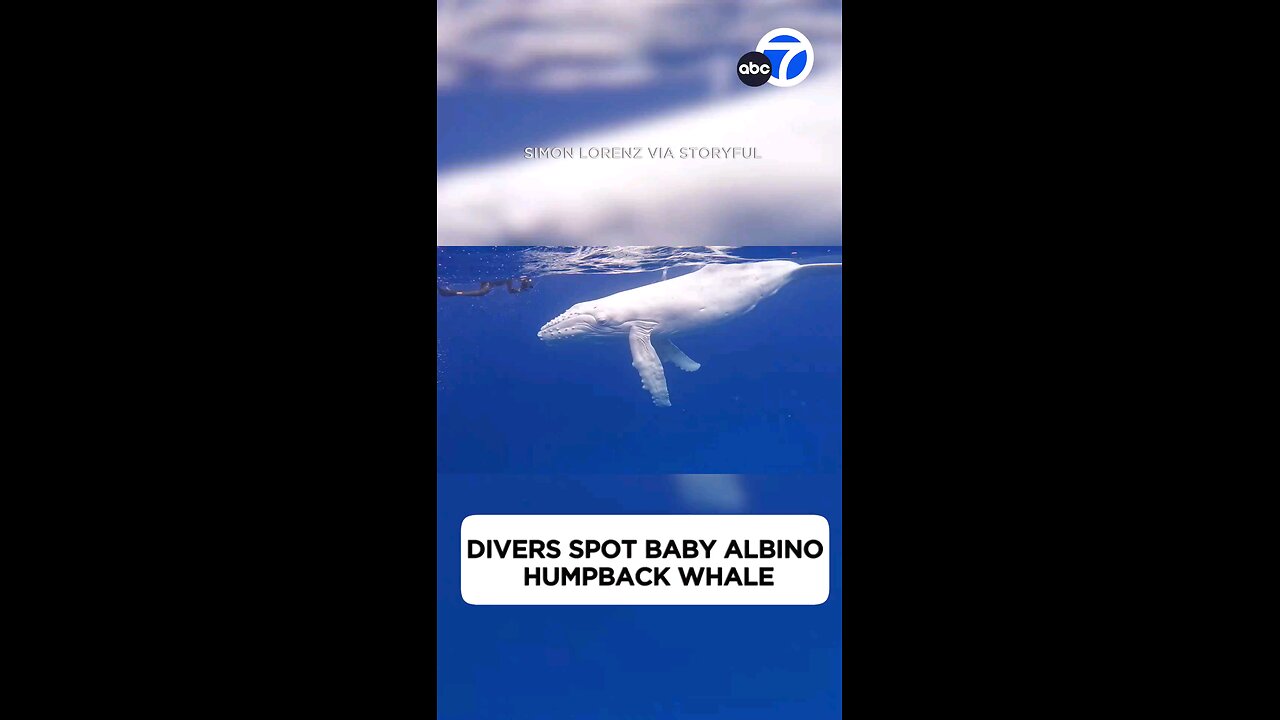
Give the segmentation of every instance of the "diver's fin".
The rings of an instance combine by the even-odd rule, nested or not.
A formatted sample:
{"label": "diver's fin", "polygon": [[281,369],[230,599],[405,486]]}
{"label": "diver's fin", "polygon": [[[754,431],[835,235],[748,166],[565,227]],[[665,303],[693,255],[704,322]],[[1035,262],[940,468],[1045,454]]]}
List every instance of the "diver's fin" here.
{"label": "diver's fin", "polygon": [[650,392],[655,405],[666,407],[671,405],[663,367],[650,339],[650,329],[636,325],[631,328],[629,338],[634,366],[640,374],[643,387]]}
{"label": "diver's fin", "polygon": [[652,343],[660,359],[665,362],[669,362],[687,372],[694,372],[700,368],[700,364],[690,358],[668,339],[664,338],[654,338]]}

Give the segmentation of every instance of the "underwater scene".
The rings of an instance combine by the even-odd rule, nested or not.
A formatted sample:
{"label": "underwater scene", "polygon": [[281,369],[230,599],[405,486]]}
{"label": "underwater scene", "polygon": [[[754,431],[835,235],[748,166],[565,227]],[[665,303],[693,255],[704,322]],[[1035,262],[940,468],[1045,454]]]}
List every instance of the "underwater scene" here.
{"label": "underwater scene", "polygon": [[641,475],[741,473],[838,474],[841,469],[842,361],[842,272],[840,247],[437,247],[437,473]]}
{"label": "underwater scene", "polygon": [[[678,474],[661,476],[619,475],[542,475],[469,473],[438,475],[436,536],[437,570],[437,717],[446,718],[593,720],[616,718],[725,718],[734,720],[821,719],[842,717],[842,486],[839,474]],[[458,527],[468,515],[577,514],[822,514],[830,525],[830,594],[825,604],[810,606],[475,606],[464,603],[458,582],[463,551]]]}

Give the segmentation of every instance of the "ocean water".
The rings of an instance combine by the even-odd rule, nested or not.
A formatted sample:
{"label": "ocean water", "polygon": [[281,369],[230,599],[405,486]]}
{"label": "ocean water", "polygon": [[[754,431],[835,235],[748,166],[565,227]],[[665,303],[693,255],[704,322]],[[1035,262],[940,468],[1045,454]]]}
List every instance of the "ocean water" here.
{"label": "ocean water", "polygon": [[[680,718],[743,720],[824,720],[842,717],[842,560],[841,477],[837,474],[655,476],[651,475],[492,475],[475,473],[437,476],[437,716],[442,719],[585,720]],[[751,513],[824,515],[830,526],[830,596],[818,606],[470,606],[459,593],[462,519],[471,514],[669,514]]]}
{"label": "ocean water", "polygon": [[[514,296],[501,287],[482,297],[437,297],[437,322],[437,711],[439,718],[568,719],[653,718],[839,718],[842,706],[841,273],[796,280],[746,315],[705,332],[677,337],[678,345],[703,368],[691,374],[666,366],[672,407],[656,407],[640,385],[625,338],[545,344],[535,336],[540,326],[574,304],[692,271],[704,263],[783,259],[799,262],[840,262],[840,248],[438,248],[438,280],[454,288],[475,288],[477,281],[531,275],[534,289]],[[469,606],[459,593],[461,520],[472,514],[669,514],[821,514],[830,523],[831,592],[820,606]]]}
{"label": "ocean water", "polygon": [[442,297],[436,294],[438,473],[593,474],[744,473],[838,473],[841,467],[842,353],[842,273],[830,273],[795,280],[742,317],[676,339],[680,349],[703,366],[693,374],[665,365],[672,407],[656,407],[640,384],[625,337],[545,343],[535,335],[542,325],[573,305],[696,270],[703,263],[782,259],[804,262],[840,262],[840,247],[604,248],[589,251],[566,248],[437,248],[437,281],[459,289],[475,289],[478,281],[530,275],[536,284],[530,291],[511,295],[503,286],[482,297]]}

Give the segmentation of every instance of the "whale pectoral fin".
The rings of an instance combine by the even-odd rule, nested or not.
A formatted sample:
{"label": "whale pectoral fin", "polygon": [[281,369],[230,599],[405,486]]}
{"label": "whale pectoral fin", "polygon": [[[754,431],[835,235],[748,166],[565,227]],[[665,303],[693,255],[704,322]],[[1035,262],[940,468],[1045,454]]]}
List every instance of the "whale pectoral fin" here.
{"label": "whale pectoral fin", "polygon": [[629,338],[633,361],[633,365],[639,373],[642,381],[642,386],[649,391],[656,405],[666,407],[671,405],[667,386],[661,361],[652,343],[649,329],[634,325],[630,331]]}
{"label": "whale pectoral fin", "polygon": [[796,273],[802,273],[806,275],[833,273],[842,273],[842,263],[812,263],[801,265],[796,269]]}
{"label": "whale pectoral fin", "polygon": [[685,372],[694,372],[700,368],[700,364],[690,358],[667,338],[655,338],[653,344],[661,361],[670,362]]}

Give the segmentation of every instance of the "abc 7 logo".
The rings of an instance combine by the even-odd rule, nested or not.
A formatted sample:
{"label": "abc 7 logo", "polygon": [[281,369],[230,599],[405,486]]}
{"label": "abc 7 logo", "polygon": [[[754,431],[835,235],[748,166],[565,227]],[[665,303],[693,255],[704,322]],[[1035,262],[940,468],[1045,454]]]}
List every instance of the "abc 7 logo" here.
{"label": "abc 7 logo", "polygon": [[748,86],[757,87],[766,83],[771,78],[771,67],[768,57],[762,53],[753,51],[745,54],[740,58],[738,66],[738,76],[741,81]]}
{"label": "abc 7 logo", "polygon": [[757,87],[766,83],[780,87],[791,87],[805,80],[813,68],[813,47],[809,40],[799,31],[789,28],[777,28],[765,34],[759,42],[755,51],[744,54],[739,60],[737,68],[740,80],[748,86]]}

